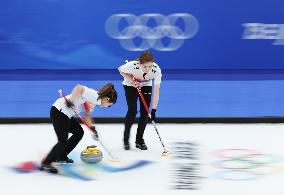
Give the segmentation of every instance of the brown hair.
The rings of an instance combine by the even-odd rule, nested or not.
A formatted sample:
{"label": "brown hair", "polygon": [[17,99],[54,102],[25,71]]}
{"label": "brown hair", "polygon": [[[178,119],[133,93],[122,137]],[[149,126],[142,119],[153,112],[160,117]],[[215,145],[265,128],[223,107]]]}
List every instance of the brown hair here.
{"label": "brown hair", "polygon": [[100,98],[108,97],[110,99],[109,102],[115,104],[117,100],[117,93],[115,89],[113,84],[111,83],[109,83],[105,85],[98,91],[99,97]]}
{"label": "brown hair", "polygon": [[149,62],[154,62],[154,57],[150,51],[145,51],[140,55],[139,59],[141,65],[142,64]]}

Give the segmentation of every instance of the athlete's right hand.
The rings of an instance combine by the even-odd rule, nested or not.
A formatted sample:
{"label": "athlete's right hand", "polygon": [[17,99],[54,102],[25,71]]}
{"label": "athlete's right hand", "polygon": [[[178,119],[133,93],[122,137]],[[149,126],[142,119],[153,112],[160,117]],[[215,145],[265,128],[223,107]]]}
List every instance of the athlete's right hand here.
{"label": "athlete's right hand", "polygon": [[133,84],[137,85],[141,85],[139,84],[144,80],[137,77],[138,76],[133,76],[132,79]]}
{"label": "athlete's right hand", "polygon": [[128,73],[123,73],[125,74],[124,78],[127,80],[128,80],[129,83],[134,84],[133,79],[133,75]]}
{"label": "athlete's right hand", "polygon": [[69,108],[74,107],[74,103],[70,100],[66,99],[65,103],[66,101],[66,106]]}

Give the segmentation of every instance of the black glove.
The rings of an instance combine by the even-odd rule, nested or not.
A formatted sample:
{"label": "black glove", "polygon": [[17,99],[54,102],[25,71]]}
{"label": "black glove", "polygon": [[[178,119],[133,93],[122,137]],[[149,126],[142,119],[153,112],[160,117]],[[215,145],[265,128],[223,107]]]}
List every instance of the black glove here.
{"label": "black glove", "polygon": [[90,127],[93,133],[92,136],[95,141],[98,141],[98,134],[94,125]]}
{"label": "black glove", "polygon": [[74,106],[73,102],[67,99],[66,100],[66,106],[69,108],[74,107]]}
{"label": "black glove", "polygon": [[156,109],[152,109],[151,114],[151,121],[157,122],[156,121]]}

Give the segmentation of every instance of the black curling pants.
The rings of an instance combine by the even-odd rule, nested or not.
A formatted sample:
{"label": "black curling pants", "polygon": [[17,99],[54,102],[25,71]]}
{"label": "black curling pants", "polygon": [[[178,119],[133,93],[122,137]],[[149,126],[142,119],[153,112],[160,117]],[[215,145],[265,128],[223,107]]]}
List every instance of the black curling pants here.
{"label": "black curling pants", "polygon": [[[66,159],[68,154],[73,150],[82,138],[84,134],[83,128],[81,126],[76,120],[76,119],[72,117],[71,119],[66,115],[58,110],[56,107],[52,106],[50,112],[50,117],[52,121],[56,135],[57,135],[58,141],[43,161],[44,162],[42,163],[49,164],[53,162],[58,159]],[[68,134],[70,133],[74,134],[68,139]]]}
{"label": "black curling pants", "polygon": [[[130,134],[130,130],[134,122],[137,112],[137,101],[139,97],[140,105],[140,116],[138,124],[137,132],[136,137],[136,143],[144,143],[144,141],[143,137],[146,126],[149,119],[148,114],[144,106],[142,101],[136,88],[131,86],[124,86],[125,93],[128,110],[126,115],[124,125],[125,123],[124,138],[124,143],[128,143]],[[148,106],[149,106],[151,102],[151,98],[152,88],[151,86],[143,86],[145,87],[141,87],[141,90],[145,100]]]}

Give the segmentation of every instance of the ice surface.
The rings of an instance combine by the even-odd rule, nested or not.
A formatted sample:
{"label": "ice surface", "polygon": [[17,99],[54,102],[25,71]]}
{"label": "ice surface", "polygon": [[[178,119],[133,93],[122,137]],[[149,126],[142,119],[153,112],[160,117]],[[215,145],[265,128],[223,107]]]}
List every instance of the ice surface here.
{"label": "ice surface", "polygon": [[[237,195],[244,194],[265,194],[282,195],[284,191],[283,183],[284,179],[284,166],[283,161],[279,160],[275,163],[264,167],[255,179],[243,181],[236,181],[226,180],[215,177],[216,172],[225,171],[213,166],[215,162],[221,159],[213,155],[215,150],[230,149],[245,149],[257,150],[261,153],[275,156],[279,159],[284,157],[284,124],[244,124],[240,125],[214,124],[157,124],[164,143],[173,151],[178,151],[172,148],[176,142],[187,143],[194,143],[198,159],[178,159],[174,157],[161,157],[160,155],[163,150],[153,127],[149,123],[145,133],[145,141],[149,148],[149,151],[141,151],[134,148],[135,134],[136,125],[133,126],[131,134],[131,144],[132,148],[129,152],[123,150],[122,144],[123,124],[98,124],[97,128],[103,142],[113,154],[119,158],[119,163],[110,162],[105,154],[102,164],[114,167],[124,167],[141,160],[151,161],[151,164],[131,170],[111,173],[97,169],[90,170],[93,180],[89,181],[83,181],[75,178],[53,175],[41,172],[21,174],[9,169],[19,163],[31,160],[40,161],[57,140],[51,124],[20,124],[18,125],[0,125],[0,152],[1,156],[0,165],[0,177],[1,181],[0,194],[7,194],[11,195],[18,194],[40,195],[51,194],[57,195],[63,193],[67,194],[133,194],[137,195],[172,194],[210,195],[215,194]],[[172,168],[176,165],[189,164],[193,162],[200,163],[197,174],[201,177],[196,185],[199,189],[193,190],[178,190],[173,188],[178,179],[174,176],[177,172]],[[85,129],[85,135],[80,143],[69,156],[75,159],[75,164],[82,164],[77,155],[88,145],[96,144]],[[269,160],[270,156],[263,156],[262,160]],[[274,171],[269,171],[272,166]],[[266,173],[270,175],[262,176]]]}

